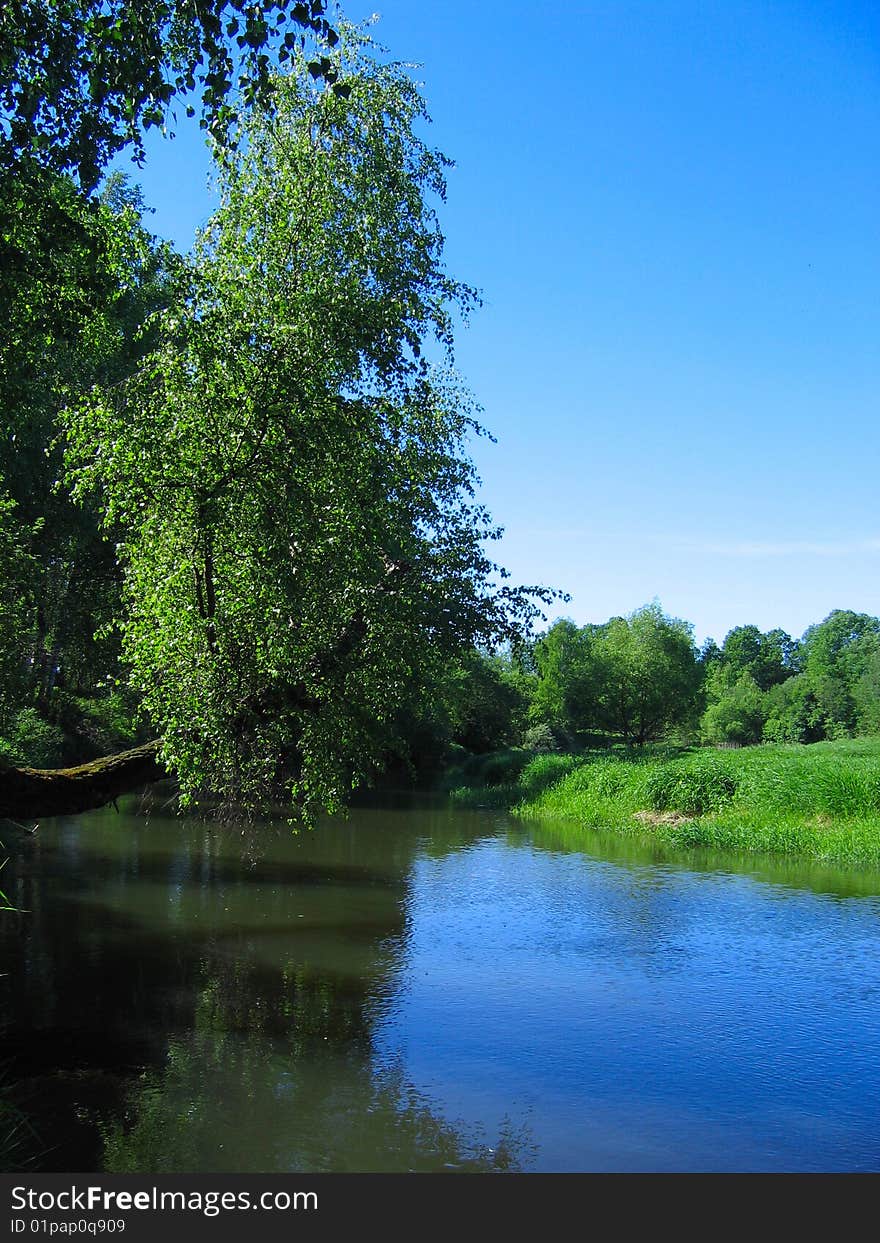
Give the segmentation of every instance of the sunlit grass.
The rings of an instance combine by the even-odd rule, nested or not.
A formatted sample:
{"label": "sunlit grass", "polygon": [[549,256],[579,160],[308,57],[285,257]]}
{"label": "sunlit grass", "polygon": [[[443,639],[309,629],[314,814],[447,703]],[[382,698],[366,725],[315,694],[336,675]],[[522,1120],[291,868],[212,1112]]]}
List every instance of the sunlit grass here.
{"label": "sunlit grass", "polygon": [[469,788],[456,792],[457,801],[483,806],[508,807],[521,817],[549,817],[573,820],[585,828],[649,834],[668,845],[809,855],[816,858],[854,862],[880,861],[880,739],[860,739],[801,746],[773,746],[726,750],[701,749],[679,754],[648,753],[537,757],[523,766],[517,779],[490,789]]}

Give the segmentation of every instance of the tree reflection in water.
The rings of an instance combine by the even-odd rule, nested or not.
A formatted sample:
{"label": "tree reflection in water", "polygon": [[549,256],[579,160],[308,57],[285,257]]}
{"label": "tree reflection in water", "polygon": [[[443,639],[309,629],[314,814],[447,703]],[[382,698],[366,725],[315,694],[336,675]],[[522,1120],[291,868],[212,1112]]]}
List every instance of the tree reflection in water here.
{"label": "tree reflection in water", "polygon": [[403,833],[361,814],[357,825],[329,826],[301,841],[267,830],[257,851],[234,834],[207,831],[204,824],[109,814],[49,825],[13,862],[19,904],[25,911],[0,927],[0,949],[10,974],[2,983],[10,1023],[3,1049],[12,1071],[8,1099],[34,1126],[29,1155],[35,1168],[125,1171],[514,1170],[530,1155],[527,1136],[508,1127],[490,1137],[441,1118],[398,1066],[377,1054],[373,1033],[398,996],[407,939],[407,901],[413,860],[429,839],[436,851],[461,845],[461,823],[414,815]]}

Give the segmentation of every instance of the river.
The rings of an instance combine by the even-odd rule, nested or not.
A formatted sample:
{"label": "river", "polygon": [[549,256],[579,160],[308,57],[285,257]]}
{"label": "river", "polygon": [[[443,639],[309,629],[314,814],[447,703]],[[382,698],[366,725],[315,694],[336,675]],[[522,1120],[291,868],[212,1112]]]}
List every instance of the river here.
{"label": "river", "polygon": [[8,842],[2,886],[21,911],[0,916],[2,1023],[0,1065],[0,1153],[7,1167],[68,1171],[676,1171],[681,1170],[848,1171],[880,1169],[880,875],[787,861],[659,852],[652,844],[551,825],[523,825],[499,813],[404,806],[365,809],[296,836],[282,823],[240,829],[165,815],[105,812],[46,823],[32,838]]}

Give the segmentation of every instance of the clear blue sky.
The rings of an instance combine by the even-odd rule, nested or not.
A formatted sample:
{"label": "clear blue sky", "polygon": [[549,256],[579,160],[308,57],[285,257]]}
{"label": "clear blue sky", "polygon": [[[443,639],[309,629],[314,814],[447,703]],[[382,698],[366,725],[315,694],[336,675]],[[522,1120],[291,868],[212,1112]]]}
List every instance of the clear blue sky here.
{"label": "clear blue sky", "polygon": [[[880,615],[880,245],[880,5],[839,0],[618,0],[550,6],[541,0],[386,0],[374,34],[401,60],[416,61],[434,122],[431,139],[456,161],[443,214],[450,271],[483,291],[485,305],[459,339],[457,361],[499,443],[475,445],[485,501],[507,532],[499,554],[519,582],[543,582],[572,593],[566,613],[582,623],[630,611],[652,599],[720,641],[734,624],[780,625],[796,636],[837,606]],[[153,227],[185,249],[210,211],[206,156],[195,133],[181,131],[175,142],[150,141],[148,166],[136,176],[155,211]],[[348,0],[344,12],[353,21],[370,16],[371,7]]]}

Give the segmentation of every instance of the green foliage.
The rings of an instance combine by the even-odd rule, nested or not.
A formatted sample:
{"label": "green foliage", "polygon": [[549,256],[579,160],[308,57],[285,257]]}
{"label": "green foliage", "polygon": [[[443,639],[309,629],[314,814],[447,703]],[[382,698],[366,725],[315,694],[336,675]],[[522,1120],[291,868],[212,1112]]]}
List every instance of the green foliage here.
{"label": "green foliage", "polygon": [[512,745],[517,740],[526,709],[526,699],[513,673],[509,660],[502,656],[490,657],[474,650],[449,666],[437,690],[447,714],[447,727],[451,740],[469,752],[484,753]]}
{"label": "green foliage", "polygon": [[397,713],[394,731],[397,736],[390,756],[384,760],[384,781],[431,783],[452,763],[469,754],[484,754],[510,747],[520,737],[527,702],[507,653],[491,656],[473,649],[445,662],[432,684],[412,685],[412,695]]}
{"label": "green foliage", "polygon": [[535,754],[522,748],[502,751],[489,756],[471,757],[457,764],[447,775],[447,788],[451,800],[459,806],[508,808],[526,798],[535,798],[582,762],[578,756],[555,754]]}
{"label": "green foliage", "polygon": [[529,727],[523,734],[522,743],[524,748],[531,751],[551,753],[561,750],[559,736],[547,722],[542,721]]}
{"label": "green foliage", "polygon": [[470,807],[509,807],[516,799],[519,788],[518,782],[520,775],[533,756],[522,748],[508,748],[491,754],[465,757],[447,771],[444,784],[451,800],[458,805]]}
{"label": "green foliage", "polygon": [[556,622],[533,646],[532,657],[536,673],[529,716],[534,724],[542,724],[553,730],[556,736],[573,742],[578,731],[590,728],[592,721],[593,692],[590,662],[592,627],[579,628],[571,620],[563,619]]}
{"label": "green foliage", "polygon": [[52,698],[51,707],[52,721],[62,729],[68,740],[68,751],[71,762],[103,756],[131,748],[143,739],[136,726],[137,706],[129,694],[117,691],[90,699],[59,691]]}
{"label": "green foliage", "polygon": [[761,741],[766,711],[765,698],[751,674],[745,670],[737,675],[734,668],[718,661],[707,673],[705,689],[708,705],[701,720],[701,738],[712,744],[732,743],[742,745],[755,743]]}
{"label": "green foliage", "polygon": [[797,671],[800,657],[799,644],[781,629],[776,629],[764,634],[754,625],[736,627],[726,636],[720,655],[723,664],[736,678],[746,673],[761,691],[766,691],[771,687],[781,683]]}
{"label": "green foliage", "polygon": [[804,671],[816,703],[826,738],[841,737],[856,732],[865,716],[864,684],[860,693],[856,691],[857,684],[868,675],[880,643],[880,619],[844,610],[835,610],[821,623],[808,629],[802,642]]}
{"label": "green foliage", "polygon": [[705,686],[707,705],[701,724],[701,736],[707,742],[747,744],[759,741],[806,743],[873,732],[880,728],[880,714],[877,709],[880,677],[880,620],[839,609],[817,626],[810,627],[799,644],[777,629],[763,636],[754,626],[739,627],[728,635],[720,657],[707,666]]}
{"label": "green foliage", "polygon": [[34,620],[36,603],[33,590],[34,568],[28,546],[30,531],[18,521],[15,501],[0,494],[0,718],[21,700],[26,691],[27,677],[23,656]]}
{"label": "green foliage", "polygon": [[530,715],[535,724],[544,723],[571,741],[602,730],[642,745],[690,719],[694,714],[702,673],[689,624],[664,615],[659,605],[653,603],[625,618],[612,618],[607,624],[578,627],[567,619],[558,622],[534,644],[533,656],[537,677]]}
{"label": "green foliage", "polygon": [[864,658],[851,684],[851,692],[855,709],[858,732],[862,734],[880,734],[880,645],[872,645],[871,649],[864,652]]}
{"label": "green foliage", "polygon": [[[85,188],[92,189],[109,157],[129,144],[140,161],[143,157],[142,130],[174,124],[173,104],[181,98],[202,103],[201,125],[218,141],[227,141],[236,122],[236,102],[270,104],[273,92],[271,57],[287,59],[306,33],[331,46],[338,37],[325,18],[324,0],[288,5],[279,0],[269,0],[257,6],[242,0],[201,0],[198,5],[169,0],[135,4],[119,0],[26,0],[6,6],[0,14],[0,107],[4,116],[0,134],[0,161],[10,166],[26,155],[57,171],[75,170]],[[316,78],[322,78],[343,96],[348,88],[337,76],[319,45],[309,69]]]}
{"label": "green foliage", "polygon": [[618,754],[602,756],[586,756],[558,781],[548,784],[540,793],[530,794],[518,789],[510,801],[523,814],[566,816],[573,807],[581,824],[608,827],[628,822],[630,817],[648,802],[645,784],[650,768],[644,757],[630,758]]}
{"label": "green foliage", "polygon": [[[436,769],[454,752],[550,757],[549,774],[564,749],[691,738],[702,706],[701,737],[711,743],[806,742],[880,731],[880,620],[838,609],[796,643],[785,632],[742,625],[696,653],[691,628],[654,605],[598,626],[560,621],[530,644],[517,644],[535,614],[534,594],[506,586],[485,551],[498,532],[474,498],[477,481],[466,444],[480,428],[472,402],[452,373],[452,323],[476,303],[474,292],[446,275],[436,211],[448,161],[421,141],[424,102],[402,68],[377,64],[367,40],[348,26],[331,32],[321,6],[292,6],[286,32],[280,4],[252,12],[233,0],[198,7],[39,2],[0,17],[0,388],[0,754],[34,763],[65,762],[132,744],[141,699],[190,798],[205,786],[250,805],[284,791],[309,808],[340,803],[352,785],[398,757],[418,770]],[[144,228],[141,197],[116,173],[98,197],[85,194],[109,154],[159,122],[182,89],[200,97],[205,125],[227,148],[217,152],[223,204],[185,265]],[[488,759],[489,790],[516,793],[520,762]],[[296,44],[305,31],[338,46],[312,62]],[[113,695],[121,642],[132,676],[124,698]],[[589,797],[606,799],[604,770],[593,767]],[[422,346],[433,339],[444,365],[428,366]]]}
{"label": "green foliage", "polygon": [[66,740],[64,732],[60,727],[44,720],[34,707],[26,707],[13,714],[3,728],[0,746],[5,757],[10,763],[41,768],[54,768],[64,764],[66,757]]}
{"label": "green foliage", "polygon": [[[109,625],[119,606],[120,579],[112,540],[101,534],[95,505],[75,507],[64,483],[58,409],[97,378],[116,383],[147,343],[139,338],[140,322],[167,298],[174,258],[143,229],[141,199],[118,175],[109,181],[102,200],[88,203],[68,180],[32,167],[16,177],[0,172],[4,227],[0,241],[0,395],[5,417],[0,433],[0,494],[8,494],[0,509],[0,569],[6,569],[0,605],[0,696],[17,703],[34,703],[49,716],[55,687],[89,693],[115,669],[119,644]],[[93,637],[103,627],[102,640]]]}
{"label": "green foliage", "polygon": [[523,770],[532,758],[530,753],[521,748],[508,748],[487,754],[467,757],[450,773],[450,778],[475,787],[500,786],[515,783]]}
{"label": "green foliage", "polygon": [[799,674],[769,689],[765,699],[766,717],[763,728],[763,737],[766,742],[787,743],[810,743],[820,741],[824,734],[824,727],[818,702],[806,674]]}
{"label": "green foliage", "polygon": [[722,652],[715,640],[711,637],[706,639],[699,651],[699,660],[704,669],[707,670],[714,664],[722,659]]}
{"label": "green foliage", "polygon": [[478,428],[469,399],[448,369],[427,366],[420,341],[432,335],[450,355],[453,310],[467,311],[475,297],[444,273],[434,201],[443,196],[446,160],[416,137],[426,111],[417,89],[401,68],[374,62],[364,39],[346,27],[333,64],[352,89],[347,100],[317,89],[304,61],[275,83],[273,118],[255,109],[245,124],[246,140],[221,172],[222,205],[199,241],[182,302],[154,322],[158,344],[125,383],[101,389],[68,416],[69,460],[79,497],[99,493],[107,526],[117,528],[125,573],[124,649],[134,685],[163,741],[163,754],[190,798],[203,786],[243,804],[263,803],[272,791],[286,791],[303,807],[335,806],[392,745],[396,716],[418,687],[431,687],[448,661],[477,644],[512,638],[536,611],[527,592],[490,583],[495,568],[482,545],[499,534],[473,496],[476,480],[465,442]]}
{"label": "green foliage", "polygon": [[601,731],[638,742],[656,736],[687,742],[695,738],[694,717],[701,697],[704,708],[698,736],[709,744],[741,746],[762,742],[811,742],[880,731],[880,619],[838,610],[797,642],[779,628],[763,633],[754,626],[738,626],[727,635],[722,649],[709,639],[694,662],[688,627],[663,617],[657,605],[627,618],[579,628],[569,620],[559,621],[534,643],[532,656],[536,672],[528,712],[533,723],[568,749],[599,743]]}
{"label": "green foliage", "polygon": [[686,721],[694,713],[701,677],[691,624],[664,615],[657,603],[637,611],[628,618],[613,618],[594,639],[593,646],[599,691],[597,697],[597,724],[641,745],[662,735],[669,727]]}

